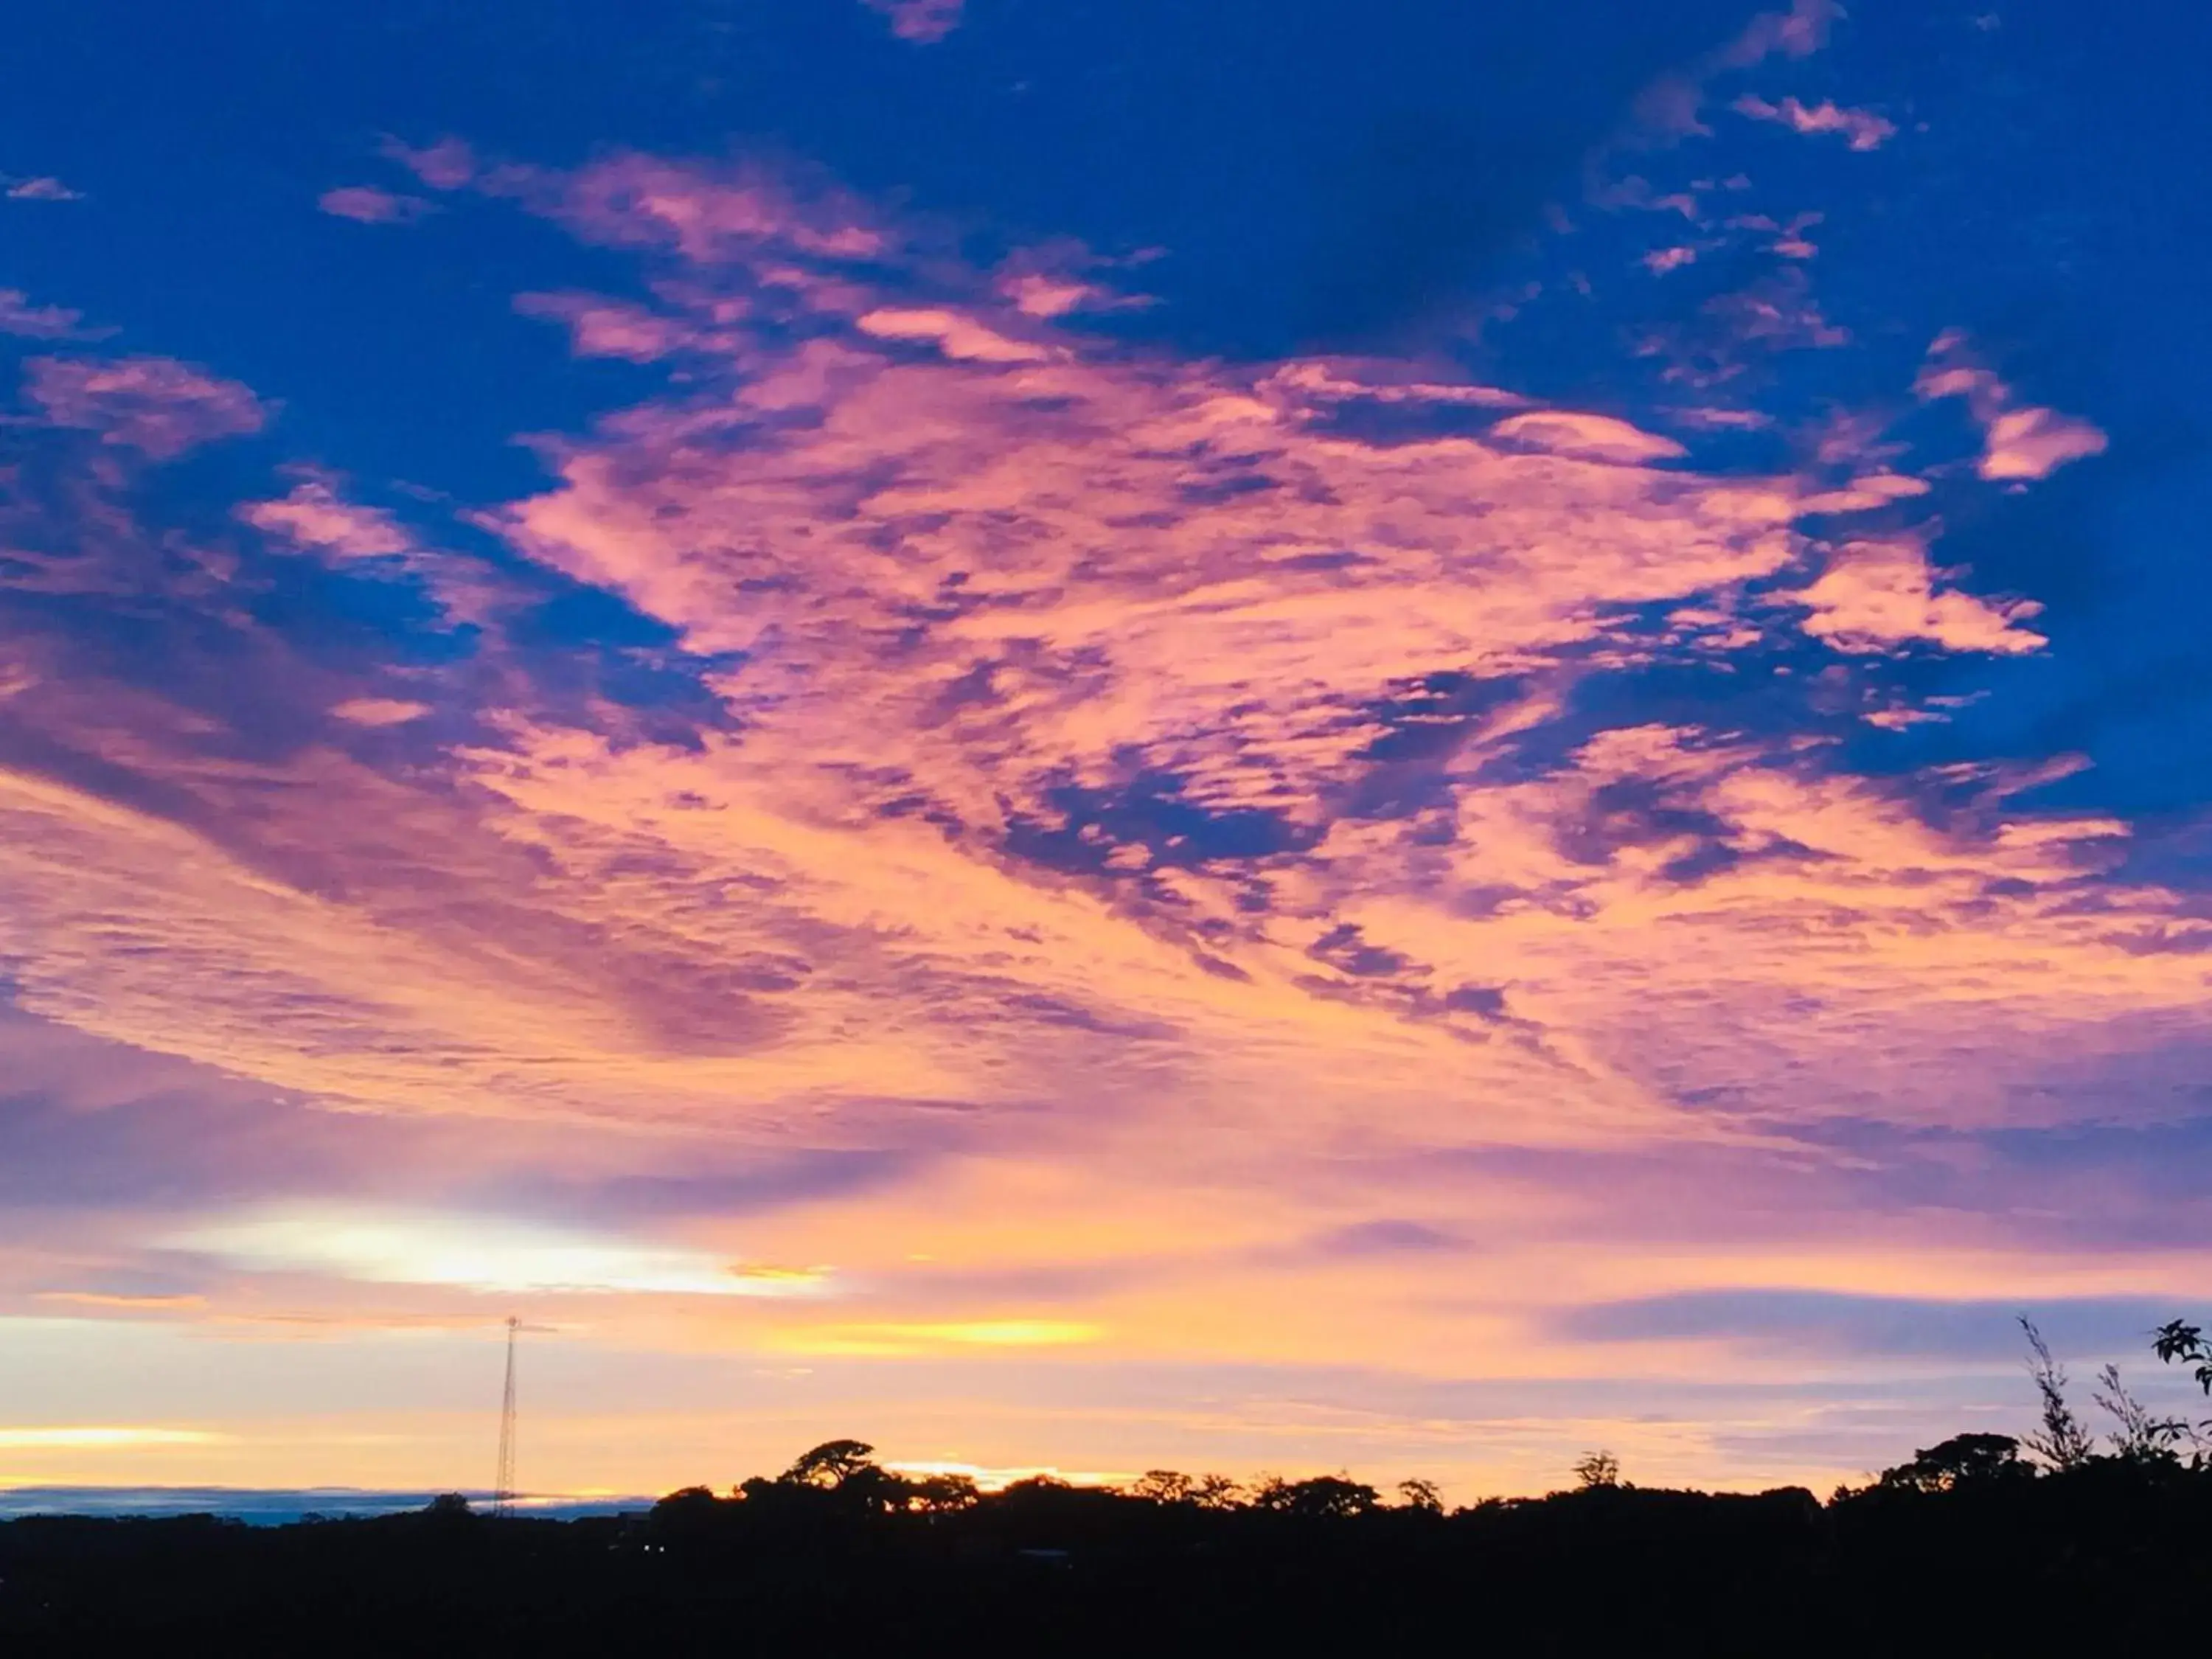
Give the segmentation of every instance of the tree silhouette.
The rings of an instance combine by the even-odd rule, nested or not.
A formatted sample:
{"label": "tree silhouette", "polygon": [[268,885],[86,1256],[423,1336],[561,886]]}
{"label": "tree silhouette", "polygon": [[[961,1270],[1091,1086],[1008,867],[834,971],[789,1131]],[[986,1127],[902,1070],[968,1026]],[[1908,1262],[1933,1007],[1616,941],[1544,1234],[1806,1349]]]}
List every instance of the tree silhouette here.
{"label": "tree silhouette", "polygon": [[1208,1474],[1197,1478],[1191,1492],[1191,1501],[1202,1509],[1224,1510],[1234,1508],[1242,1501],[1243,1492],[1240,1484],[1230,1477],[1217,1474]]}
{"label": "tree silhouette", "polygon": [[1585,1490],[1617,1487],[1620,1483],[1620,1465],[1617,1457],[1608,1450],[1600,1449],[1585,1455],[1572,1466],[1580,1487]]}
{"label": "tree silhouette", "polygon": [[1964,1433],[1916,1452],[1911,1462],[1884,1471],[1879,1481],[1883,1489],[1942,1492],[1987,1486],[2034,1475],[2032,1467],[2019,1461],[2020,1442],[2011,1437],[1988,1433]]}
{"label": "tree silhouette", "polygon": [[2107,1364],[2099,1374],[2098,1386],[2093,1389],[2093,1399],[2119,1426],[2108,1435],[2118,1459],[2139,1464],[2178,1462],[2177,1443],[2191,1435],[2190,1425],[2183,1419],[2156,1415],[2124,1386],[2117,1364]]}
{"label": "tree silhouette", "polygon": [[2154,1351],[2161,1362],[2171,1364],[2178,1360],[2193,1364],[2195,1378],[2207,1395],[2212,1396],[2212,1346],[2208,1346],[2201,1328],[2178,1320],[2167,1323],[2154,1333]]}
{"label": "tree silhouette", "polygon": [[1295,1482],[1267,1476],[1255,1491],[1251,1502],[1256,1509],[1308,1518],[1345,1517],[1367,1513],[1376,1507],[1379,1496],[1375,1487],[1340,1476],[1321,1476]]}
{"label": "tree silhouette", "polygon": [[779,1479],[787,1484],[837,1488],[866,1471],[877,1468],[872,1460],[876,1448],[866,1443],[853,1439],[836,1439],[821,1443],[800,1455]]}
{"label": "tree silhouette", "polygon": [[982,1497],[975,1481],[966,1474],[939,1474],[906,1483],[915,1507],[927,1514],[945,1514],[974,1507]]}
{"label": "tree silhouette", "polygon": [[[471,1520],[458,1496],[403,1514],[269,1528],[199,1518],[106,1522],[72,1516],[0,1520],[0,1652],[289,1652],[301,1627],[325,1633],[331,1655],[416,1652],[426,1628],[494,1650],[693,1652],[741,1646],[763,1651],[985,1650],[975,1633],[1004,1630],[1040,1652],[1119,1651],[1139,1630],[1149,1652],[1219,1651],[1226,1632],[1265,1651],[1423,1651],[1465,1646],[1467,1609],[1480,1607],[1491,1644],[1516,1651],[1646,1650],[1765,1654],[1784,1632],[1808,1652],[2155,1651],[2170,1632],[2173,1597],[2212,1585],[2212,1471],[2171,1457],[2172,1434],[2106,1370],[2097,1395],[2121,1427],[2082,1474],[2046,1480],[2007,1435],[1960,1434],[1822,1506],[1802,1489],[1723,1495],[1626,1486],[1609,1454],[1583,1459],[1584,1491],[1488,1501],[1448,1513],[1430,1482],[1403,1480],[1387,1503],[1348,1474],[1263,1480],[1247,1504],[1227,1479],[1152,1470],[1119,1492],[1041,1476],[988,1494],[957,1474],[903,1479],[859,1440],[824,1442],[778,1476],[746,1480],[737,1499],[697,1486],[671,1492],[645,1515]],[[1982,1593],[1989,1584],[2030,1586],[2020,1596]],[[1733,1622],[1746,1640],[1712,1639]]]}
{"label": "tree silhouette", "polygon": [[2027,1367],[2041,1398],[2041,1427],[2039,1432],[2025,1437],[2023,1443],[2053,1469],[2061,1471],[2081,1467],[2094,1455],[2094,1439],[2075,1415],[2064,1395],[2067,1378],[2034,1323],[2024,1315],[2017,1317],[2032,1350]]}
{"label": "tree silhouette", "polygon": [[1193,1502],[1198,1482],[1192,1477],[1174,1470],[1155,1469],[1147,1471],[1128,1487],[1131,1496],[1161,1504],[1182,1504]]}

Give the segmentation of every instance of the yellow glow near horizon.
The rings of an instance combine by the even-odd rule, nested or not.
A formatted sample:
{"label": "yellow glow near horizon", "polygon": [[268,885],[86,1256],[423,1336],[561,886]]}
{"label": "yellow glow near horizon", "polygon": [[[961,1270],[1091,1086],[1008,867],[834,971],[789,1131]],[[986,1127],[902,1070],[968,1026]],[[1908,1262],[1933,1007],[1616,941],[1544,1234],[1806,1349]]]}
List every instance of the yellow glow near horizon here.
{"label": "yellow glow near horizon", "polygon": [[131,1449],[165,1446],[200,1446],[222,1443],[232,1437],[207,1431],[134,1425],[72,1425],[69,1426],[0,1427],[0,1449]]}
{"label": "yellow glow near horizon", "polygon": [[777,1333],[773,1341],[780,1348],[804,1353],[857,1357],[887,1357],[947,1349],[1066,1346],[1097,1342],[1106,1334],[1100,1326],[1078,1322],[1036,1319],[1009,1319],[963,1322],[855,1324],[795,1328]]}

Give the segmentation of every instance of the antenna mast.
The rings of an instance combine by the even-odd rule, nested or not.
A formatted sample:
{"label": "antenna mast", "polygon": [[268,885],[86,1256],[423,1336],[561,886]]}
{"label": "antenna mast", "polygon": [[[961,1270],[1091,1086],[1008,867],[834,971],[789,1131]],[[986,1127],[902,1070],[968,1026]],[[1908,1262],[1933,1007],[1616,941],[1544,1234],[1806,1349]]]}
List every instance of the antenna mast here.
{"label": "antenna mast", "polygon": [[498,1449],[498,1468],[493,1499],[493,1514],[503,1516],[510,1515],[515,1492],[516,1354],[518,1334],[521,1327],[518,1317],[511,1316],[506,1320],[507,1335],[505,1373]]}

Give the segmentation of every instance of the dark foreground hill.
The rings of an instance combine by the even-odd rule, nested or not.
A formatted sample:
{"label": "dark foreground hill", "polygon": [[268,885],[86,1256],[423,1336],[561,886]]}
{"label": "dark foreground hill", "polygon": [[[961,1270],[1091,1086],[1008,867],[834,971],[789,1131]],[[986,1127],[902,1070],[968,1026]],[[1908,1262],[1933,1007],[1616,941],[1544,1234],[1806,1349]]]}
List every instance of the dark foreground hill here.
{"label": "dark foreground hill", "polygon": [[868,1489],[749,1481],[743,1498],[679,1493],[645,1516],[559,1522],[483,1517],[452,1503],[410,1515],[258,1528],[214,1520],[26,1519],[0,1525],[0,1654],[474,1655],[1594,1653],[1620,1650],[1715,1654],[2147,1652],[2172,1645],[2212,1589],[2212,1474],[2105,1458],[2059,1475],[2034,1476],[2003,1443],[1909,1465],[1881,1485],[1820,1503],[1801,1488],[1730,1497],[1612,1486],[1446,1513],[1418,1503],[1383,1507],[1344,1482],[1277,1487],[1278,1502],[1215,1504],[1034,1484],[992,1498],[953,1492],[934,1508],[892,1504]]}

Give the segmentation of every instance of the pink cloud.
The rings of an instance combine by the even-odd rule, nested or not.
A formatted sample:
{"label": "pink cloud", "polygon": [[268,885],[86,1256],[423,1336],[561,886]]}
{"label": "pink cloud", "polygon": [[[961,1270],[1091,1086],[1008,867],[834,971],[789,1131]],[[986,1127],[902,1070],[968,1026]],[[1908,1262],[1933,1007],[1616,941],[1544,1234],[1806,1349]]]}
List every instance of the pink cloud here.
{"label": "pink cloud", "polygon": [[1841,107],[1829,100],[1809,107],[1794,96],[1785,96],[1778,105],[1749,93],[1735,100],[1733,109],[1751,118],[1784,125],[1803,135],[1836,134],[1847,137],[1849,148],[1856,151],[1869,151],[1878,149],[1898,131],[1893,124],[1874,112]]}
{"label": "pink cloud", "polygon": [[1736,36],[1684,69],[1658,76],[1638,94],[1633,110],[1636,125],[1644,133],[1667,142],[1711,134],[1700,117],[1708,82],[1720,76],[1755,67],[1777,53],[1801,60],[1826,46],[1831,25],[1845,15],[1838,0],[1793,0],[1789,11],[1757,13]]}
{"label": "pink cloud", "polygon": [[337,717],[355,725],[379,728],[410,723],[433,712],[431,706],[416,701],[374,696],[353,697],[333,706],[331,712]]}
{"label": "pink cloud", "polygon": [[28,297],[22,290],[0,289],[0,332],[26,337],[48,339],[93,339],[117,332],[112,328],[87,330],[82,327],[82,313],[62,307],[38,307],[29,304]]}
{"label": "pink cloud", "polygon": [[1048,320],[1073,313],[1141,309],[1154,303],[1150,296],[1121,291],[1096,278],[1097,270],[1141,264],[1146,254],[1111,260],[1094,254],[1081,244],[1070,241],[1021,250],[1002,263],[994,283],[996,292],[1025,316]]}
{"label": "pink cloud", "polygon": [[441,191],[457,191],[472,183],[478,174],[477,162],[470,146],[457,138],[447,137],[424,147],[411,147],[395,138],[385,140],[380,153],[412,172],[425,185]]}
{"label": "pink cloud", "polygon": [[641,364],[664,358],[699,337],[697,326],[636,305],[585,294],[559,293],[518,295],[514,307],[522,315],[563,323],[569,328],[574,349],[579,356],[617,358]]}
{"label": "pink cloud", "polygon": [[248,503],[239,508],[239,516],[259,529],[283,536],[301,546],[325,550],[347,559],[404,556],[414,550],[415,541],[385,513],[344,501],[327,482],[311,477],[299,483],[282,499]]}
{"label": "pink cloud", "polygon": [[1981,477],[1992,480],[2039,480],[2070,461],[2100,454],[2109,447],[2106,434],[2091,422],[2045,408],[2030,407],[2005,410],[1989,423],[1985,451],[1978,466]]}
{"label": "pink cloud", "polygon": [[869,8],[889,18],[893,33],[899,39],[917,44],[933,44],[944,39],[959,26],[964,7],[964,0],[864,0]]}
{"label": "pink cloud", "polygon": [[879,339],[930,343],[939,347],[948,357],[988,362],[1036,362],[1052,355],[1039,344],[1006,337],[975,319],[948,309],[885,307],[872,310],[857,318],[854,325],[864,333]]}
{"label": "pink cloud", "polygon": [[1430,380],[1405,363],[1375,358],[1308,359],[1288,361],[1259,382],[1263,388],[1282,388],[1319,410],[1337,404],[1375,404],[1516,410],[1528,407],[1532,399],[1493,386]]}
{"label": "pink cloud", "polygon": [[[615,245],[670,249],[695,264],[752,258],[780,248],[805,258],[861,262],[893,252],[893,238],[874,212],[841,191],[805,192],[770,169],[746,161],[710,170],[625,152],[565,175],[514,167],[481,174],[477,183],[490,193],[512,196],[590,240]],[[772,282],[776,273],[770,268],[759,273]]]}
{"label": "pink cloud", "polygon": [[1778,53],[1798,60],[1809,56],[1826,46],[1830,27],[1846,14],[1838,0],[1793,0],[1788,12],[1761,12],[1717,55],[1720,64],[1730,69],[1751,68]]}
{"label": "pink cloud", "polygon": [[1698,257],[1698,250],[1695,246],[1680,245],[1652,251],[1643,256],[1642,264],[1656,275],[1662,275],[1695,263]]}
{"label": "pink cloud", "polygon": [[1031,271],[1007,278],[1001,289],[1024,314],[1048,319],[1091,307],[1099,291],[1089,283]]}
{"label": "pink cloud", "polygon": [[1656,460],[1679,459],[1687,453],[1680,444],[1613,417],[1578,412],[1546,410],[1516,415],[1500,421],[1492,428],[1493,436],[1585,459],[1639,465]]}
{"label": "pink cloud", "polygon": [[1965,337],[1949,331],[1933,343],[1914,388],[1923,401],[1957,396],[1963,398],[1984,434],[1984,448],[1976,467],[1979,476],[1990,481],[2024,482],[2042,479],[2063,465],[2103,453],[2108,447],[2108,436],[2091,422],[2042,406],[2017,406],[2014,390],[1996,373],[1975,361]]}
{"label": "pink cloud", "polygon": [[1648,329],[1634,347],[1638,356],[1663,361],[1662,376],[1668,382],[1709,391],[1740,379],[1771,356],[1786,352],[1836,349],[1851,343],[1850,331],[1831,320],[1814,297],[1810,282],[1802,266],[1790,264],[1745,288],[1717,295],[1704,301],[1691,321],[1672,321]]}
{"label": "pink cloud", "polygon": [[371,185],[337,187],[323,193],[317,203],[322,212],[366,224],[408,223],[433,210],[432,204],[420,198],[399,195]]}
{"label": "pink cloud", "polygon": [[2042,609],[2032,601],[1990,602],[1956,590],[1938,592],[1923,550],[1910,541],[1850,542],[1838,550],[1824,574],[1809,586],[1786,598],[1812,612],[1803,625],[1807,632],[1853,654],[1887,651],[1909,644],[1930,645],[1947,651],[2020,654],[2038,650],[2048,641],[2020,625]]}
{"label": "pink cloud", "polygon": [[0,175],[0,186],[4,186],[4,195],[8,199],[23,201],[53,202],[76,201],[84,199],[83,194],[69,187],[58,179],[49,176],[13,179]]}
{"label": "pink cloud", "polygon": [[158,459],[170,459],[203,443],[261,430],[270,411],[247,388],[169,357],[135,356],[118,359],[38,358],[28,362],[26,394],[52,425],[99,431],[105,442],[136,448]]}
{"label": "pink cloud", "polygon": [[1676,407],[1665,411],[1668,420],[1687,429],[1714,431],[1749,431],[1767,429],[1774,425],[1774,417],[1760,410],[1714,406]]}
{"label": "pink cloud", "polygon": [[482,563],[427,545],[389,512],[346,499],[337,479],[309,467],[287,469],[297,481],[283,497],[242,502],[234,515],[288,550],[314,556],[360,579],[415,583],[449,623],[489,624],[514,597],[511,590]]}

